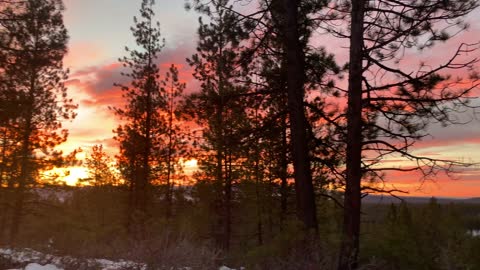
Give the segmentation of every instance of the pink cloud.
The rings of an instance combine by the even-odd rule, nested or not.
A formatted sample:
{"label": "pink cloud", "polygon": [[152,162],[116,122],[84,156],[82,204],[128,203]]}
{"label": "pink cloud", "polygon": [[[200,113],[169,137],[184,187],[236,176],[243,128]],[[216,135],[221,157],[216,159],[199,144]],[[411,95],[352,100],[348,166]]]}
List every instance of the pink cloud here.
{"label": "pink cloud", "polygon": [[[113,62],[108,64],[99,66],[92,66],[77,70],[70,76],[71,78],[67,85],[74,86],[92,98],[86,99],[80,101],[81,105],[89,107],[94,106],[119,106],[123,104],[123,100],[121,96],[121,91],[119,87],[114,86],[114,83],[128,85],[130,78],[120,74],[126,71],[121,62]],[[187,83],[187,92],[195,91],[194,88],[199,84],[193,80],[192,72],[192,68],[186,64],[185,58],[192,49],[189,47],[181,47],[174,50],[164,50],[159,56],[158,61],[161,72],[164,76],[165,73],[172,64],[175,64],[179,70],[179,74],[180,80]]]}
{"label": "pink cloud", "polygon": [[[123,107],[124,101],[121,89],[114,86],[114,82],[128,85],[130,78],[121,75],[121,72],[125,70],[121,62],[111,62],[107,64],[95,66],[89,66],[78,69],[73,72],[66,84],[75,102],[79,104],[78,115],[74,122],[64,124],[70,131],[69,141],[63,146],[63,149],[74,149],[77,147],[87,148],[95,144],[104,144],[108,153],[115,153],[117,148],[117,144],[112,138],[114,134],[112,131],[119,123],[119,121],[108,107]],[[185,46],[174,49],[165,49],[160,55],[158,62],[163,76],[171,64],[175,64],[179,70],[179,74],[180,80],[187,83],[187,88],[186,92],[196,91],[198,84],[193,78],[191,67],[186,63],[185,59],[193,48]],[[71,59],[75,59],[73,54]],[[77,58],[81,59],[81,55]]]}

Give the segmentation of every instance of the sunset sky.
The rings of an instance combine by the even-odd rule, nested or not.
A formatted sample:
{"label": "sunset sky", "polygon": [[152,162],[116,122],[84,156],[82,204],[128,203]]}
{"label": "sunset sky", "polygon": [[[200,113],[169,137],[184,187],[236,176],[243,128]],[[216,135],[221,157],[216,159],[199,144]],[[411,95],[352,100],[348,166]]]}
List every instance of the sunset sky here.
{"label": "sunset sky", "polygon": [[[133,22],[133,16],[137,15],[141,0],[65,0],[66,9],[65,16],[65,24],[70,34],[69,52],[65,59],[65,66],[70,68],[70,78],[67,84],[70,94],[79,105],[77,118],[73,122],[64,124],[70,131],[69,139],[61,148],[68,152],[81,146],[86,152],[95,144],[103,144],[112,155],[117,151],[113,138],[112,130],[119,124],[107,106],[118,106],[122,103],[120,89],[113,87],[114,82],[121,83],[127,80],[120,75],[121,66],[117,59],[125,55],[124,46],[133,46],[133,39],[129,30]],[[163,36],[166,40],[166,45],[160,57],[160,62],[164,72],[171,63],[177,64],[181,73],[181,79],[187,81],[189,91],[194,91],[198,84],[192,80],[191,70],[184,60],[195,51],[196,31],[198,14],[184,9],[184,0],[157,0],[156,10],[157,18],[160,22]],[[480,162],[480,113],[477,120],[470,111],[463,119],[474,119],[464,126],[453,126],[445,128],[436,125],[431,128],[432,137],[418,143],[415,153],[446,159],[462,160],[467,162]],[[389,174],[386,179],[397,188],[409,190],[411,195],[422,196],[480,197],[480,168],[477,166],[466,169],[455,175],[455,180],[450,180],[444,175],[439,175],[434,183],[430,182],[421,185],[416,174]],[[468,18],[471,27],[469,31],[452,39],[449,44],[440,46],[436,49],[406,56],[406,64],[427,60],[434,63],[450,55],[461,41],[478,42],[480,35],[480,14],[479,10]],[[342,65],[345,61],[348,49],[339,41],[319,37],[312,42],[319,45],[328,44],[327,49],[335,55]],[[480,105],[480,101],[473,102]]]}

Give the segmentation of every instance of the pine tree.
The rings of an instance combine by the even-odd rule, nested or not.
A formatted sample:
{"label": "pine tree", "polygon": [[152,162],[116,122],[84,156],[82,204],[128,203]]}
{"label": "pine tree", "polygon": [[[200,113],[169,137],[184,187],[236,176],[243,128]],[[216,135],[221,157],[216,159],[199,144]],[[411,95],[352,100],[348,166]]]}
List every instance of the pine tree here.
{"label": "pine tree", "polygon": [[[288,179],[287,166],[293,161],[291,153],[294,148],[299,154],[298,147],[293,147],[292,142],[294,135],[290,128],[292,112],[300,107],[300,112],[296,116],[304,116],[304,133],[306,137],[300,140],[296,136],[296,140],[306,148],[296,160],[297,164],[303,163],[305,170],[299,169],[294,170],[297,174],[296,180],[297,210],[297,216],[305,224],[305,228],[316,229],[316,216],[314,194],[314,189],[311,176],[313,164],[310,160],[314,154],[316,164],[323,162],[323,157],[313,151],[313,144],[318,143],[313,138],[318,128],[314,129],[310,117],[305,96],[307,92],[322,87],[323,79],[326,72],[336,68],[332,58],[322,50],[312,49],[307,45],[312,28],[309,16],[323,6],[324,2],[303,4],[298,5],[299,14],[294,26],[299,34],[295,42],[302,56],[300,60],[306,62],[301,72],[309,75],[297,78],[306,80],[301,83],[301,89],[297,88],[289,93],[287,84],[288,70],[292,70],[288,63],[286,51],[288,45],[285,38],[286,29],[292,29],[291,25],[287,27],[284,14],[291,9],[285,7],[281,1],[263,2],[259,9],[246,15],[234,10],[234,7],[216,0],[217,9],[206,9],[210,13],[219,14],[218,10],[235,14],[234,25],[244,28],[244,32],[249,33],[249,46],[237,50],[239,57],[235,64],[243,68],[244,76],[235,80],[246,86],[246,92],[239,93],[235,96],[243,101],[248,123],[240,129],[245,143],[241,148],[248,152],[245,174],[259,175],[254,171],[262,171],[257,187],[261,187],[264,181],[270,182],[270,186],[274,186],[275,179],[281,178],[280,192],[282,198],[281,203],[280,218],[284,220],[287,207],[288,187]],[[296,109],[292,110],[288,103],[291,99],[301,100]],[[268,208],[266,216],[271,217],[272,206]],[[267,192],[274,196],[275,191],[270,187]],[[317,106],[322,103],[318,99],[311,107]],[[303,128],[295,128],[295,132],[303,130]],[[305,181],[306,174],[310,175],[309,180]],[[316,176],[325,172],[318,171]],[[265,214],[259,212],[258,217]],[[304,156],[308,158],[301,161]],[[317,111],[322,111],[320,106]],[[255,114],[255,110],[261,113]]]}
{"label": "pine tree", "polygon": [[54,150],[55,146],[65,141],[69,132],[62,128],[61,121],[75,118],[74,110],[76,107],[67,96],[67,90],[63,83],[67,78],[67,71],[63,69],[62,61],[67,49],[68,34],[63,24],[62,14],[64,10],[62,1],[58,0],[38,1],[31,0],[21,2],[21,7],[17,9],[8,9],[3,12],[9,17],[15,17],[21,19],[2,21],[2,40],[8,39],[9,50],[4,51],[6,61],[2,71],[3,78],[7,78],[9,91],[6,95],[11,100],[16,102],[18,112],[14,119],[10,119],[8,127],[16,132],[15,139],[18,147],[15,153],[18,160],[19,174],[14,184],[15,188],[15,199],[10,227],[10,243],[15,244],[17,235],[21,226],[26,196],[26,189],[36,184],[40,171],[57,164],[62,152]]}
{"label": "pine tree", "polygon": [[112,161],[109,155],[103,150],[103,145],[94,145],[91,150],[90,154],[86,157],[85,161],[85,165],[88,170],[89,178],[85,179],[81,179],[82,184],[86,182],[91,185],[96,186],[100,186],[113,185],[117,184],[117,180],[115,175],[111,168],[112,164],[111,165]]}
{"label": "pine tree", "polygon": [[[285,213],[287,204],[287,166],[291,163],[300,163],[301,156],[297,155],[296,162],[293,158],[293,137],[298,136],[291,128],[292,107],[288,103],[295,97],[303,96],[299,107],[305,119],[306,138],[303,140],[306,144],[308,159],[303,160],[308,164],[307,169],[311,179],[306,182],[312,182],[312,189],[296,190],[297,200],[297,215],[307,228],[313,229],[316,225],[304,223],[314,221],[314,205],[305,205],[304,200],[313,195],[314,184],[321,181],[320,186],[325,185],[326,174],[330,172],[327,168],[334,168],[339,158],[331,149],[338,149],[333,145],[330,131],[332,125],[323,119],[329,114],[324,98],[325,94],[332,91],[333,84],[326,75],[335,74],[340,71],[336,65],[332,55],[327,54],[324,49],[311,46],[308,43],[315,25],[309,18],[325,6],[323,0],[315,3],[307,1],[299,1],[293,4],[298,5],[295,24],[289,27],[297,27],[298,36],[297,45],[304,75],[301,89],[289,92],[287,81],[290,72],[294,68],[287,56],[287,40],[285,34],[286,23],[284,12],[288,1],[263,1],[260,9],[267,13],[261,15],[262,24],[253,19],[252,24],[260,25],[256,31],[256,41],[252,47],[255,51],[256,61],[261,70],[252,72],[256,78],[260,78],[258,85],[259,90],[254,97],[262,96],[261,110],[266,112],[263,125],[268,128],[264,140],[272,143],[268,148],[277,152],[277,157],[268,162],[273,164],[277,175],[281,180],[281,213]],[[300,176],[306,172],[295,175],[296,187],[302,186]],[[313,198],[309,203],[314,204]],[[311,210],[300,209],[306,207]]]}
{"label": "pine tree", "polygon": [[229,0],[218,0],[205,5],[197,1],[195,7],[198,11],[208,16],[210,22],[205,24],[200,17],[200,26],[198,30],[199,40],[197,47],[198,52],[188,59],[189,64],[195,68],[194,77],[201,82],[200,92],[192,94],[187,101],[187,107],[199,125],[203,128],[200,161],[200,165],[207,175],[214,175],[213,185],[215,190],[215,196],[212,207],[218,219],[213,232],[218,245],[225,249],[229,250],[232,233],[233,206],[234,198],[233,187],[241,176],[242,136],[238,131],[248,124],[245,111],[245,106],[239,97],[246,92],[245,85],[237,82],[240,78],[244,77],[243,71],[239,65],[241,42],[249,37],[242,27],[236,23],[238,18],[235,13],[223,8],[229,4]]}
{"label": "pine tree", "polygon": [[162,151],[165,152],[165,158],[163,159],[164,167],[163,173],[166,178],[165,182],[166,186],[165,199],[166,197],[166,217],[169,218],[172,216],[173,192],[174,182],[176,173],[180,172],[181,168],[181,161],[186,154],[187,145],[185,139],[185,135],[182,129],[180,120],[182,112],[180,106],[180,101],[183,96],[183,92],[186,87],[185,83],[180,82],[178,68],[172,64],[166,74],[165,78],[162,82],[164,91],[164,98],[166,102],[164,109],[166,126],[166,134],[164,134],[164,138],[165,144]]}
{"label": "pine tree", "polygon": [[[419,51],[448,40],[450,28],[461,32],[466,26],[461,19],[478,6],[476,1],[469,0],[450,2],[440,0],[404,2],[400,1],[340,1],[333,2],[326,18],[326,29],[338,37],[348,39],[350,46],[348,89],[347,93],[348,105],[346,114],[347,128],[340,132],[346,132],[346,158],[343,238],[338,269],[354,269],[358,267],[361,201],[362,193],[370,191],[393,192],[398,190],[377,189],[362,184],[362,178],[382,178],[382,171],[418,171],[426,178],[434,175],[441,171],[449,171],[452,167],[466,165],[459,162],[415,155],[410,152],[410,147],[417,141],[428,135],[427,128],[432,121],[447,125],[456,123],[450,112],[468,108],[468,95],[478,84],[478,76],[474,74],[467,83],[444,74],[450,71],[462,69],[466,71],[471,70],[476,60],[463,60],[462,54],[474,51],[468,44],[461,44],[443,64],[433,67],[421,62],[416,71],[401,64],[406,50]],[[417,164],[407,168],[377,166],[381,161],[392,155],[399,155]],[[330,22],[348,21],[350,26],[347,31],[342,27]]]}
{"label": "pine tree", "polygon": [[275,1],[273,16],[280,20],[280,17],[276,14],[285,14],[280,21],[279,26],[282,30],[282,34],[281,38],[285,54],[286,64],[287,101],[291,134],[291,144],[292,158],[294,170],[295,186],[297,202],[297,213],[298,217],[303,223],[307,229],[316,231],[318,226],[317,221],[311,166],[311,159],[308,145],[309,139],[307,131],[308,127],[304,104],[305,94],[306,73],[305,64],[306,59],[305,55],[304,46],[308,39],[302,39],[300,21],[300,2],[293,0],[287,0],[285,1]]}
{"label": "pine tree", "polygon": [[120,170],[129,187],[129,197],[127,219],[127,229],[132,237],[136,240],[146,240],[146,224],[152,214],[151,209],[153,202],[153,185],[166,178],[167,186],[167,209],[171,209],[171,182],[173,170],[173,164],[179,153],[175,151],[179,144],[178,126],[174,123],[175,119],[175,102],[185,87],[178,79],[178,72],[175,67],[170,68],[165,80],[161,80],[158,66],[156,62],[159,54],[164,46],[164,41],[161,37],[159,23],[154,22],[153,0],[144,0],[141,5],[140,12],[140,19],[134,18],[135,25],[131,29],[138,48],[134,49],[125,48],[130,56],[119,59],[129,71],[121,74],[132,79],[128,85],[119,85],[127,102],[124,108],[114,108],[115,113],[125,122],[115,130],[115,138],[120,144],[120,153],[118,160]]}

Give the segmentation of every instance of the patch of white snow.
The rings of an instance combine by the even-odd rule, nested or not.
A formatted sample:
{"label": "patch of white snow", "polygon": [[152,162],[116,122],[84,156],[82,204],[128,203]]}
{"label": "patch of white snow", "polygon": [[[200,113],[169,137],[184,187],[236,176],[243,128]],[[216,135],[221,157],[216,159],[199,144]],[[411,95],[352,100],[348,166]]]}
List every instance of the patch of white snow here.
{"label": "patch of white snow", "polygon": [[228,266],[222,266],[218,269],[221,270],[235,270],[235,269],[227,267]]}
{"label": "patch of white snow", "polygon": [[472,229],[474,230],[469,230],[468,234],[469,233],[472,237],[480,237],[480,229]]}
{"label": "patch of white snow", "polygon": [[56,265],[48,264],[43,266],[39,264],[35,263],[31,263],[26,266],[25,270],[64,270],[55,266]]}

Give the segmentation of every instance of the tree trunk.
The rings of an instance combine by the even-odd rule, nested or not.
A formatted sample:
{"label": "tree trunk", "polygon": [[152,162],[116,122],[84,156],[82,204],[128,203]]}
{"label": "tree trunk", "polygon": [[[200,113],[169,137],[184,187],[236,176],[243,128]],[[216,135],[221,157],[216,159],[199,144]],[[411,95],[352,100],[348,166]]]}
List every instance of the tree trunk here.
{"label": "tree trunk", "polygon": [[358,265],[359,242],[360,230],[361,196],[361,187],[362,171],[361,166],[362,140],[362,91],[363,29],[365,0],[359,0],[357,1],[352,1],[350,47],[348,99],[347,124],[346,181],[346,187],[344,197],[344,208],[343,237],[340,252],[338,270],[345,270],[356,269]]}
{"label": "tree trunk", "polygon": [[172,165],[172,161],[173,133],[172,128],[173,130],[173,85],[171,88],[172,95],[169,94],[169,113],[168,134],[168,138],[169,142],[168,145],[167,168],[166,199],[166,218],[169,219],[172,217],[173,187],[171,178],[173,174]]}
{"label": "tree trunk", "polygon": [[[263,205],[261,197],[260,199],[261,194],[260,187],[260,168],[259,159],[260,157],[258,148],[254,151],[256,152],[255,157],[255,193],[256,207],[257,229],[257,241],[259,246],[263,245],[263,228],[262,215]],[[257,144],[258,146],[258,141]]]}
{"label": "tree trunk", "polygon": [[7,172],[7,156],[6,152],[8,145],[8,141],[7,130],[5,129],[3,129],[2,136],[1,164],[0,165],[0,188],[2,188],[7,185],[4,184],[4,177],[6,181],[7,180],[5,176],[5,175]]}
{"label": "tree trunk", "polygon": [[316,210],[312,180],[308,145],[307,128],[307,121],[305,115],[303,103],[304,99],[305,65],[305,57],[300,40],[298,20],[298,10],[299,4],[298,0],[282,0],[285,18],[284,25],[284,42],[287,61],[287,82],[288,106],[290,119],[292,152],[297,204],[297,213],[298,217],[303,223],[306,229],[317,230],[317,223]]}
{"label": "tree trunk", "polygon": [[223,248],[228,251],[230,248],[231,233],[232,215],[232,166],[231,161],[232,163],[232,157],[230,152],[225,157],[225,170],[226,176],[225,174],[224,197],[224,207],[225,211],[224,216],[224,231]]}
{"label": "tree trunk", "polygon": [[285,115],[283,120],[282,118],[283,125],[282,130],[281,161],[280,176],[281,182],[280,191],[281,199],[280,220],[280,224],[282,230],[283,226],[286,219],[288,202],[288,184],[287,180],[288,156],[287,158],[288,153],[287,130],[286,116]]}
{"label": "tree trunk", "polygon": [[30,159],[32,155],[30,148],[30,142],[32,134],[32,129],[33,109],[35,97],[36,77],[36,71],[33,67],[30,75],[28,103],[27,111],[25,113],[25,129],[23,132],[21,155],[20,174],[18,180],[17,186],[14,193],[15,199],[12,211],[12,216],[11,223],[9,244],[15,247],[22,220],[25,196],[25,190],[30,172],[31,163]]}
{"label": "tree trunk", "polygon": [[7,240],[4,236],[6,229],[7,222],[8,216],[10,213],[10,206],[6,204],[8,203],[8,198],[10,198],[8,191],[5,191],[5,193],[3,193],[1,210],[0,217],[0,244],[1,246],[5,245]]}
{"label": "tree trunk", "polygon": [[[17,186],[14,193],[15,197],[13,206],[11,223],[10,230],[10,236],[9,243],[12,247],[16,245],[18,233],[20,230],[23,214],[24,203],[25,199],[25,190],[28,179],[30,173],[29,166],[30,168],[29,159],[31,155],[30,150],[30,145],[31,123],[30,125],[31,116],[27,121],[26,127],[22,144],[20,176],[19,175]],[[28,116],[32,115],[29,112]]]}
{"label": "tree trunk", "polygon": [[135,210],[136,203],[135,201],[136,193],[135,195],[137,178],[136,177],[132,177],[129,182],[128,189],[128,198],[126,210],[127,211],[125,216],[127,217],[126,224],[127,235],[133,235],[134,230],[133,228],[134,222],[133,217],[133,213]]}
{"label": "tree trunk", "polygon": [[[9,213],[10,207],[8,206],[9,200],[9,188],[7,188],[9,179],[3,174],[8,174],[7,169],[7,160],[6,162],[7,157],[6,153],[7,145],[7,132],[4,128],[2,135],[2,154],[0,168],[0,245],[5,244],[3,242],[6,223],[7,217]],[[5,177],[5,182],[4,180]]]}
{"label": "tree trunk", "polygon": [[[150,193],[150,173],[151,169],[150,160],[151,149],[152,145],[151,144],[152,113],[152,96],[153,78],[149,76],[146,88],[147,95],[146,98],[146,111],[145,134],[145,147],[143,155],[142,175],[139,192],[139,197],[140,223],[139,234],[140,232],[140,239],[145,240],[147,236],[146,235],[146,225],[147,217],[148,213],[147,208],[151,202],[149,197]],[[151,68],[151,57],[149,59],[148,67]]]}

